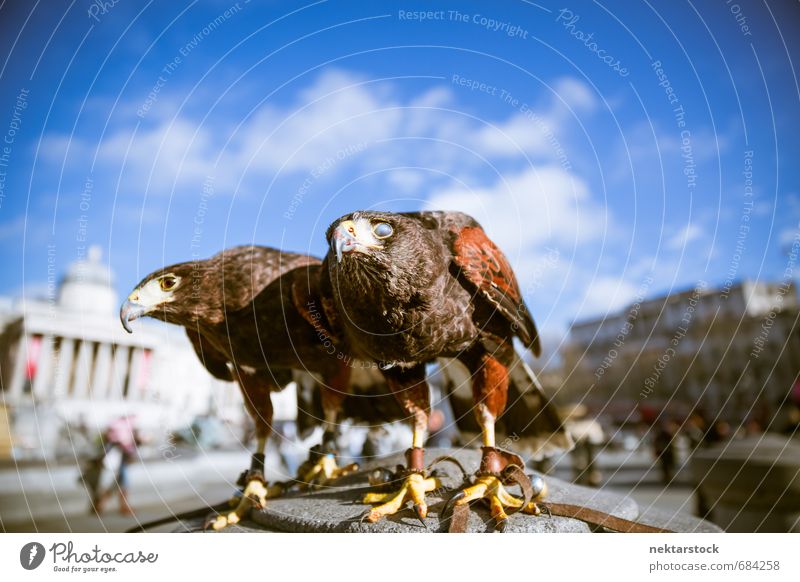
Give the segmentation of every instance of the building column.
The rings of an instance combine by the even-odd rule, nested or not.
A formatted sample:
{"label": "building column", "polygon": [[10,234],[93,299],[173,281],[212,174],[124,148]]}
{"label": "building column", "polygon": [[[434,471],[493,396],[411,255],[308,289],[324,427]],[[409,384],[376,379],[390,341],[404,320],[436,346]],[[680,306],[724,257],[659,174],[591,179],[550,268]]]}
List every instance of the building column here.
{"label": "building column", "polygon": [[110,386],[111,360],[112,356],[110,344],[104,342],[99,344],[95,362],[94,369],[91,393],[93,398],[97,398],[106,399],[110,391]]}
{"label": "building column", "polygon": [[87,398],[89,395],[89,384],[92,366],[92,346],[90,341],[81,340],[75,365],[76,366],[73,393],[75,399]]}
{"label": "building column", "polygon": [[32,393],[36,399],[46,399],[51,395],[52,387],[52,378],[54,338],[52,335],[43,335],[41,342],[41,346],[37,360],[36,373],[33,380]]}
{"label": "building column", "polygon": [[13,402],[18,400],[22,395],[24,385],[28,350],[27,347],[30,337],[23,332],[18,339],[16,347],[16,356],[8,391],[9,399]]}
{"label": "building column", "polygon": [[66,337],[61,339],[61,343],[55,377],[53,395],[57,398],[62,398],[67,396],[70,392],[68,384],[74,363],[74,353],[75,339]]}
{"label": "building column", "polygon": [[108,398],[114,400],[119,400],[123,399],[124,391],[124,384],[128,368],[128,363],[130,350],[128,346],[117,345],[114,353],[112,366],[111,383]]}
{"label": "building column", "polygon": [[132,353],[131,355],[127,389],[127,399],[140,399],[142,395],[138,391],[141,366],[142,362],[143,350],[137,347],[131,347]]}

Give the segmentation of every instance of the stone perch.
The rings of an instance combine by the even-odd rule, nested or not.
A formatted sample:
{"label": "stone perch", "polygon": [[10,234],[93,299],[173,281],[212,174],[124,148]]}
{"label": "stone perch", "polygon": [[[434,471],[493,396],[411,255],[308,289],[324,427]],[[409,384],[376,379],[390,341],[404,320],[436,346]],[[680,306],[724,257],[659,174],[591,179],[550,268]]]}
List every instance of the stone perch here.
{"label": "stone perch", "polygon": [[[446,525],[440,519],[440,514],[447,500],[462,484],[461,470],[451,463],[443,462],[434,467],[442,482],[442,490],[433,492],[427,496],[429,511],[424,528],[410,508],[373,524],[359,520],[370,507],[361,503],[361,498],[369,490],[368,477],[376,467],[394,468],[405,461],[403,454],[399,453],[362,467],[358,472],[339,479],[334,486],[315,491],[292,493],[280,498],[270,499],[264,509],[252,512],[248,521],[222,531],[232,533],[238,531],[303,532],[320,533],[335,532],[380,533],[387,532],[412,533],[445,531]],[[721,532],[719,528],[709,522],[684,514],[676,514],[652,508],[643,513],[633,499],[621,495],[572,484],[547,475],[548,494],[545,501],[566,503],[588,507],[620,517],[682,532]],[[516,513],[509,517],[506,533],[570,532],[574,533],[604,531],[578,520],[559,516],[532,516]],[[426,449],[426,458],[429,462],[442,455],[449,455],[459,460],[469,474],[475,471],[480,461],[480,451],[467,449]],[[493,521],[484,505],[478,502],[471,506],[467,532],[493,532]],[[184,522],[175,531],[185,531],[197,528],[203,519]],[[510,492],[520,495],[514,486]]]}
{"label": "stone perch", "polygon": [[691,460],[691,471],[709,515],[729,532],[800,532],[800,441],[796,438],[773,434],[765,434],[734,441],[730,441],[708,449],[702,449],[694,454]]}

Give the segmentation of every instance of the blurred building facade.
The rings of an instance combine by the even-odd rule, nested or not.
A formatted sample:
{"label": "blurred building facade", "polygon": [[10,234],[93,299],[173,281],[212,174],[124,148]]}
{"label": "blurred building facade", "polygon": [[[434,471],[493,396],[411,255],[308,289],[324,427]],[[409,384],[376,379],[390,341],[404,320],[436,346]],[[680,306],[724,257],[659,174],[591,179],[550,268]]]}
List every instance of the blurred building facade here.
{"label": "blurred building facade", "polygon": [[800,367],[800,312],[795,285],[791,282],[781,283],[743,281],[724,288],[711,288],[704,284],[682,292],[637,301],[619,313],[573,324],[564,351],[564,392],[571,400],[585,402],[596,413],[603,413],[620,421],[636,421],[641,410],[670,411],[680,415],[695,408],[713,418],[718,417],[739,423],[752,417],[767,425],[796,383]]}
{"label": "blurred building facade", "polygon": [[112,274],[101,261],[100,249],[91,248],[87,257],[70,265],[51,300],[7,300],[0,303],[0,386],[6,420],[1,441],[11,444],[0,448],[0,452],[20,458],[45,458],[74,453],[80,430],[91,435],[99,434],[114,418],[124,414],[134,414],[138,427],[158,440],[167,439],[171,430],[187,425],[198,415],[215,415],[235,423],[243,421],[243,406],[238,387],[231,383],[218,381],[206,372],[181,328],[139,321],[134,334],[128,334],[122,329],[118,317],[119,301],[113,286]]}

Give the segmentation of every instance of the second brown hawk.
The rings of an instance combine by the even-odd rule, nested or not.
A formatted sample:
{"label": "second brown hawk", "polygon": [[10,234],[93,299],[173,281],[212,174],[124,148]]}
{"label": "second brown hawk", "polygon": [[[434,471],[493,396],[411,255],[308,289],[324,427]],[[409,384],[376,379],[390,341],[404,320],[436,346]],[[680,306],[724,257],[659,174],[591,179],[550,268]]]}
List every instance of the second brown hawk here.
{"label": "second brown hawk", "polygon": [[238,521],[251,506],[263,504],[266,498],[282,493],[282,485],[267,487],[263,475],[264,452],[271,429],[273,410],[270,393],[280,390],[298,374],[312,374],[320,389],[325,431],[322,448],[312,452],[312,458],[301,469],[298,480],[302,482],[324,481],[342,474],[333,457],[334,428],[343,397],[347,393],[351,368],[324,333],[323,310],[315,290],[321,267],[317,258],[261,246],[241,246],[227,249],[210,258],[171,265],[148,275],[135,288],[121,307],[120,318],[126,330],[131,331],[130,321],[146,315],[184,327],[197,355],[211,374],[220,380],[235,380],[240,385],[246,406],[255,422],[257,446],[249,473],[244,478],[244,492],[234,511],[218,517],[213,524],[216,530]]}

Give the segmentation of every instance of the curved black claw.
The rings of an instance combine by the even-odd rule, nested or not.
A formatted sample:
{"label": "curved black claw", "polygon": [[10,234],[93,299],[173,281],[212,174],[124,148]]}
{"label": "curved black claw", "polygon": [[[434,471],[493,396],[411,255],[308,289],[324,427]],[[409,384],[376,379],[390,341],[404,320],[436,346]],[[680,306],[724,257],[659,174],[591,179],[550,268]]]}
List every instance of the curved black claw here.
{"label": "curved black claw", "polygon": [[462,490],[457,493],[451,497],[445,504],[442,510],[441,515],[442,520],[447,520],[451,517],[452,509],[453,505],[459,500],[465,497],[465,492]]}
{"label": "curved black claw", "polygon": [[494,530],[499,533],[503,533],[506,531],[507,527],[507,519],[503,519],[499,520],[495,520]]}
{"label": "curved black claw", "polygon": [[422,525],[426,530],[428,529],[427,525],[422,514],[421,506],[417,504],[414,504],[413,507],[414,512],[417,518]]}
{"label": "curved black claw", "polygon": [[361,515],[359,519],[358,518],[359,523],[363,524],[371,512],[371,510],[367,510]]}

